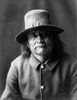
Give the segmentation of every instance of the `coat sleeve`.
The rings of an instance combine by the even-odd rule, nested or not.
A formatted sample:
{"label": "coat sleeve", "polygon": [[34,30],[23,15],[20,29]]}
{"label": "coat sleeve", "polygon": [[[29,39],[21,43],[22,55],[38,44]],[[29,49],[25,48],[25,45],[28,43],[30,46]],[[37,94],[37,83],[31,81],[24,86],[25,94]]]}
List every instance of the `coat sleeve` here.
{"label": "coat sleeve", "polygon": [[77,100],[77,61],[76,61],[71,68],[71,99],[69,100]]}
{"label": "coat sleeve", "polygon": [[18,78],[16,77],[18,77],[18,73],[16,68],[12,62],[11,65],[11,66],[7,75],[6,81],[6,85],[3,93],[0,100],[15,100],[16,95],[19,95],[20,94],[18,82]]}

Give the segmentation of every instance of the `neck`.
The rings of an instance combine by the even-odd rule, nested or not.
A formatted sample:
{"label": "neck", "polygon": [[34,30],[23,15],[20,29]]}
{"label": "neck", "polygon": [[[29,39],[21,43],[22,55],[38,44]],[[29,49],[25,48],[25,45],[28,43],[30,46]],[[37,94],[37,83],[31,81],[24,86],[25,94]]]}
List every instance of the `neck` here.
{"label": "neck", "polygon": [[48,56],[46,55],[34,55],[39,61],[43,63],[44,62],[48,59]]}

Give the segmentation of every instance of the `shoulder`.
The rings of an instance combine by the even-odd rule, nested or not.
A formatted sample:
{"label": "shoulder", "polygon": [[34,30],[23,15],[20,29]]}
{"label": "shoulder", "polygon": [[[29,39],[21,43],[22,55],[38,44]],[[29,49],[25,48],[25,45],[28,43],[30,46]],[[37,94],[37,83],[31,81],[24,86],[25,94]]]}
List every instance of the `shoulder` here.
{"label": "shoulder", "polygon": [[66,52],[63,52],[60,57],[59,64],[60,68],[64,71],[62,71],[64,76],[66,72],[68,75],[70,73],[72,75],[76,72],[77,74],[77,59],[75,58],[70,54]]}
{"label": "shoulder", "polygon": [[14,67],[18,67],[23,66],[21,65],[25,63],[23,62],[27,63],[29,60],[29,58],[25,57],[24,59],[22,55],[20,55],[14,59],[11,63],[11,65],[16,66]]}
{"label": "shoulder", "polygon": [[16,62],[16,64],[21,63],[23,59],[22,55],[19,55],[19,56],[15,58],[15,59],[11,62],[15,64]]}
{"label": "shoulder", "polygon": [[77,63],[77,59],[70,54],[66,52],[63,52],[61,55],[60,61],[61,60],[63,62],[69,63],[70,64]]}
{"label": "shoulder", "polygon": [[66,52],[63,52],[60,56],[59,63],[58,63],[63,70],[67,70],[66,69],[68,70],[75,69],[77,70],[77,59],[75,58],[70,54]]}

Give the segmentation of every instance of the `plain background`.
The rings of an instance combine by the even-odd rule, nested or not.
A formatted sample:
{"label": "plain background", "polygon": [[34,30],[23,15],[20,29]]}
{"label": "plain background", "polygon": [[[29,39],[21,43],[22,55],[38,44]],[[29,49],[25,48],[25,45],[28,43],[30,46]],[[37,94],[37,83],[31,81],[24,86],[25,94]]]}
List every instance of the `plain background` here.
{"label": "plain background", "polygon": [[36,9],[41,8],[45,9],[49,11],[51,15],[51,22],[53,25],[57,25],[65,30],[62,35],[61,33],[60,36],[60,37],[62,41],[63,41],[65,45],[64,49],[68,52],[73,56],[76,58],[77,58],[77,0],[0,0],[0,95],[1,95],[5,87],[5,82],[8,70],[10,66],[11,61],[15,59],[20,53],[20,45],[16,42],[15,41],[15,37],[20,31],[24,29],[24,16],[26,12],[32,9]]}

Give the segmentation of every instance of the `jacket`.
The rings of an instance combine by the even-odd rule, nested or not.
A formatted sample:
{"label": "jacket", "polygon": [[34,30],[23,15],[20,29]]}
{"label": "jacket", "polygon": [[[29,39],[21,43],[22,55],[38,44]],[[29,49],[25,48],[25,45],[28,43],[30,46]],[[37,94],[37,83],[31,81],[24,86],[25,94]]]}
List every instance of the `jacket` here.
{"label": "jacket", "polygon": [[23,56],[21,55],[14,60],[12,61],[11,66],[7,75],[6,84],[5,90],[4,91],[1,97],[1,100],[9,100],[10,97],[10,100],[43,100],[77,100],[77,60],[72,57],[68,54],[66,53],[62,53],[58,59],[54,60],[53,60],[49,58],[45,63],[41,63],[31,54],[30,58],[23,58]]}

